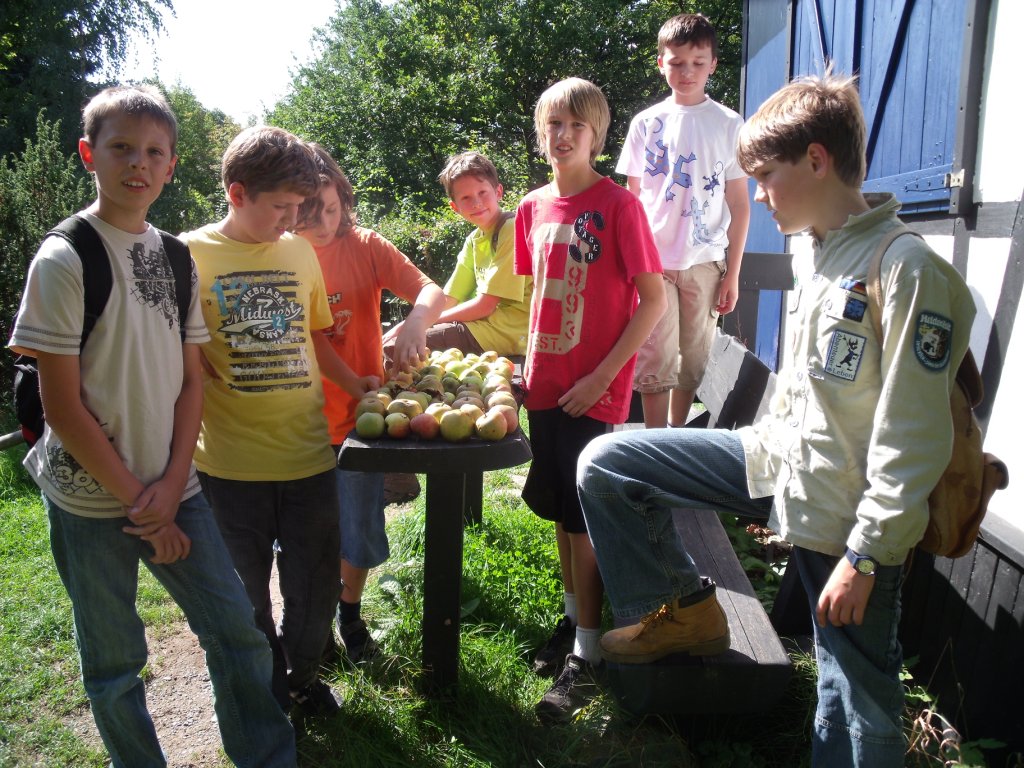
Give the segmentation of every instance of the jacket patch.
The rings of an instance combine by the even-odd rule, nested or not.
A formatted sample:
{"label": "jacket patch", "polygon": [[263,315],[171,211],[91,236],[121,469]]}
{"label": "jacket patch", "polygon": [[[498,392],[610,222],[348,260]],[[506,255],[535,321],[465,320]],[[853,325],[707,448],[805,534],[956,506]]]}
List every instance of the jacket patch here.
{"label": "jacket patch", "polygon": [[921,364],[928,369],[937,371],[945,369],[949,362],[951,353],[952,329],[952,321],[938,314],[923,311],[919,316],[915,331],[914,344],[915,355]]}
{"label": "jacket patch", "polygon": [[838,378],[849,381],[855,380],[863,357],[866,339],[862,336],[843,330],[834,330],[832,336],[824,368],[825,372]]}
{"label": "jacket patch", "polygon": [[865,281],[847,277],[840,280],[840,286],[843,290],[860,294],[866,297],[867,293]]}
{"label": "jacket patch", "polygon": [[842,316],[845,319],[857,322],[862,322],[867,306],[866,302],[852,296],[848,296],[845,302]]}
{"label": "jacket patch", "polygon": [[825,300],[823,306],[826,315],[833,319],[850,321],[859,323],[863,321],[867,308],[867,297],[863,281],[854,280],[850,278],[843,278],[837,287],[832,289],[829,296]]}

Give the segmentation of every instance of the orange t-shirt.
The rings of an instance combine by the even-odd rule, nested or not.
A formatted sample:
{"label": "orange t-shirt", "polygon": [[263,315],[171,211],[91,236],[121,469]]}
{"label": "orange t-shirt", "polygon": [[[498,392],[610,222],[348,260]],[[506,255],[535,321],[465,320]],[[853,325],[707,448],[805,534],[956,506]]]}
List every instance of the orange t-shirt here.
{"label": "orange t-shirt", "polygon": [[[334,326],[328,333],[332,346],[358,376],[376,375],[384,379],[383,352],[380,312],[382,292],[385,288],[404,300],[414,302],[420,291],[432,281],[389,241],[374,231],[359,226],[322,248],[315,249],[322,271]],[[325,412],[332,444],[340,444],[354,427],[355,400],[338,386],[324,378]]]}

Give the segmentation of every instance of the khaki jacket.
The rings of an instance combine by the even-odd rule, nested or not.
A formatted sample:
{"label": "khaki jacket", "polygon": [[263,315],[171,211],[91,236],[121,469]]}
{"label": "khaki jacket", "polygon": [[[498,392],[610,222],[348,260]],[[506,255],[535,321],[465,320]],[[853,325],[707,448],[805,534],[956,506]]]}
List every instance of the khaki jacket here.
{"label": "khaki jacket", "polygon": [[771,526],[794,545],[837,556],[847,547],[887,565],[899,564],[922,536],[927,523],[927,498],[948,462],[953,442],[949,398],[957,367],[968,346],[976,306],[962,277],[918,238],[907,235],[895,240],[882,261],[884,347],[880,347],[873,331],[866,288],[868,266],[880,237],[897,224],[899,203],[890,195],[868,196],[873,208],[814,244],[812,254],[794,261],[795,285],[789,296],[784,360],[770,414],[741,432],[747,463],[748,484],[752,497],[775,495]]}

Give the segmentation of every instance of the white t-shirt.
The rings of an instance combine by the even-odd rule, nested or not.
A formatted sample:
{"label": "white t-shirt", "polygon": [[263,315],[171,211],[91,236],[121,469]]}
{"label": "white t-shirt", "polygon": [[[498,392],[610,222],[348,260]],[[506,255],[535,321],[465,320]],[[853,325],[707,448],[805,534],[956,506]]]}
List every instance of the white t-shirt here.
{"label": "white t-shirt", "polygon": [[664,269],[685,269],[697,264],[724,259],[731,216],[725,201],[725,182],[746,176],[735,160],[738,135],[743,121],[739,115],[709,98],[695,106],[676,105],[671,97],[637,114],[631,122],[616,169],[617,173],[640,178],[640,199],[647,214]]}
{"label": "white t-shirt", "polygon": [[[132,234],[118,229],[89,214],[82,214],[100,235],[110,258],[113,281],[110,296],[80,355],[82,401],[96,419],[129,470],[145,485],[162,477],[169,461],[174,422],[174,408],[183,380],[182,349],[173,275],[158,231],[151,226],[142,234]],[[27,283],[10,345],[20,351],[40,351],[53,354],[78,355],[83,322],[84,300],[81,259],[63,238],[53,237],[45,239],[29,268]],[[29,451],[24,464],[42,490],[64,510],[87,517],[107,518],[123,516],[122,503],[105,490],[64,448],[59,437],[47,427],[41,440]],[[186,324],[186,342],[200,344],[210,340],[199,307],[193,265],[191,300]],[[182,495],[183,501],[200,491],[193,467]]]}

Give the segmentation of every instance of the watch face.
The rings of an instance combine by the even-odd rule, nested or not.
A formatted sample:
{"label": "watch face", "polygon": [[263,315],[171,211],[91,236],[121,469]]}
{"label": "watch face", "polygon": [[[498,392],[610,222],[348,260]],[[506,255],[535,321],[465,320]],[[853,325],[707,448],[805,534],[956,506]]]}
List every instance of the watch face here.
{"label": "watch face", "polygon": [[856,570],[862,574],[867,575],[872,575],[875,571],[875,563],[870,558],[864,557],[857,560],[855,566]]}

